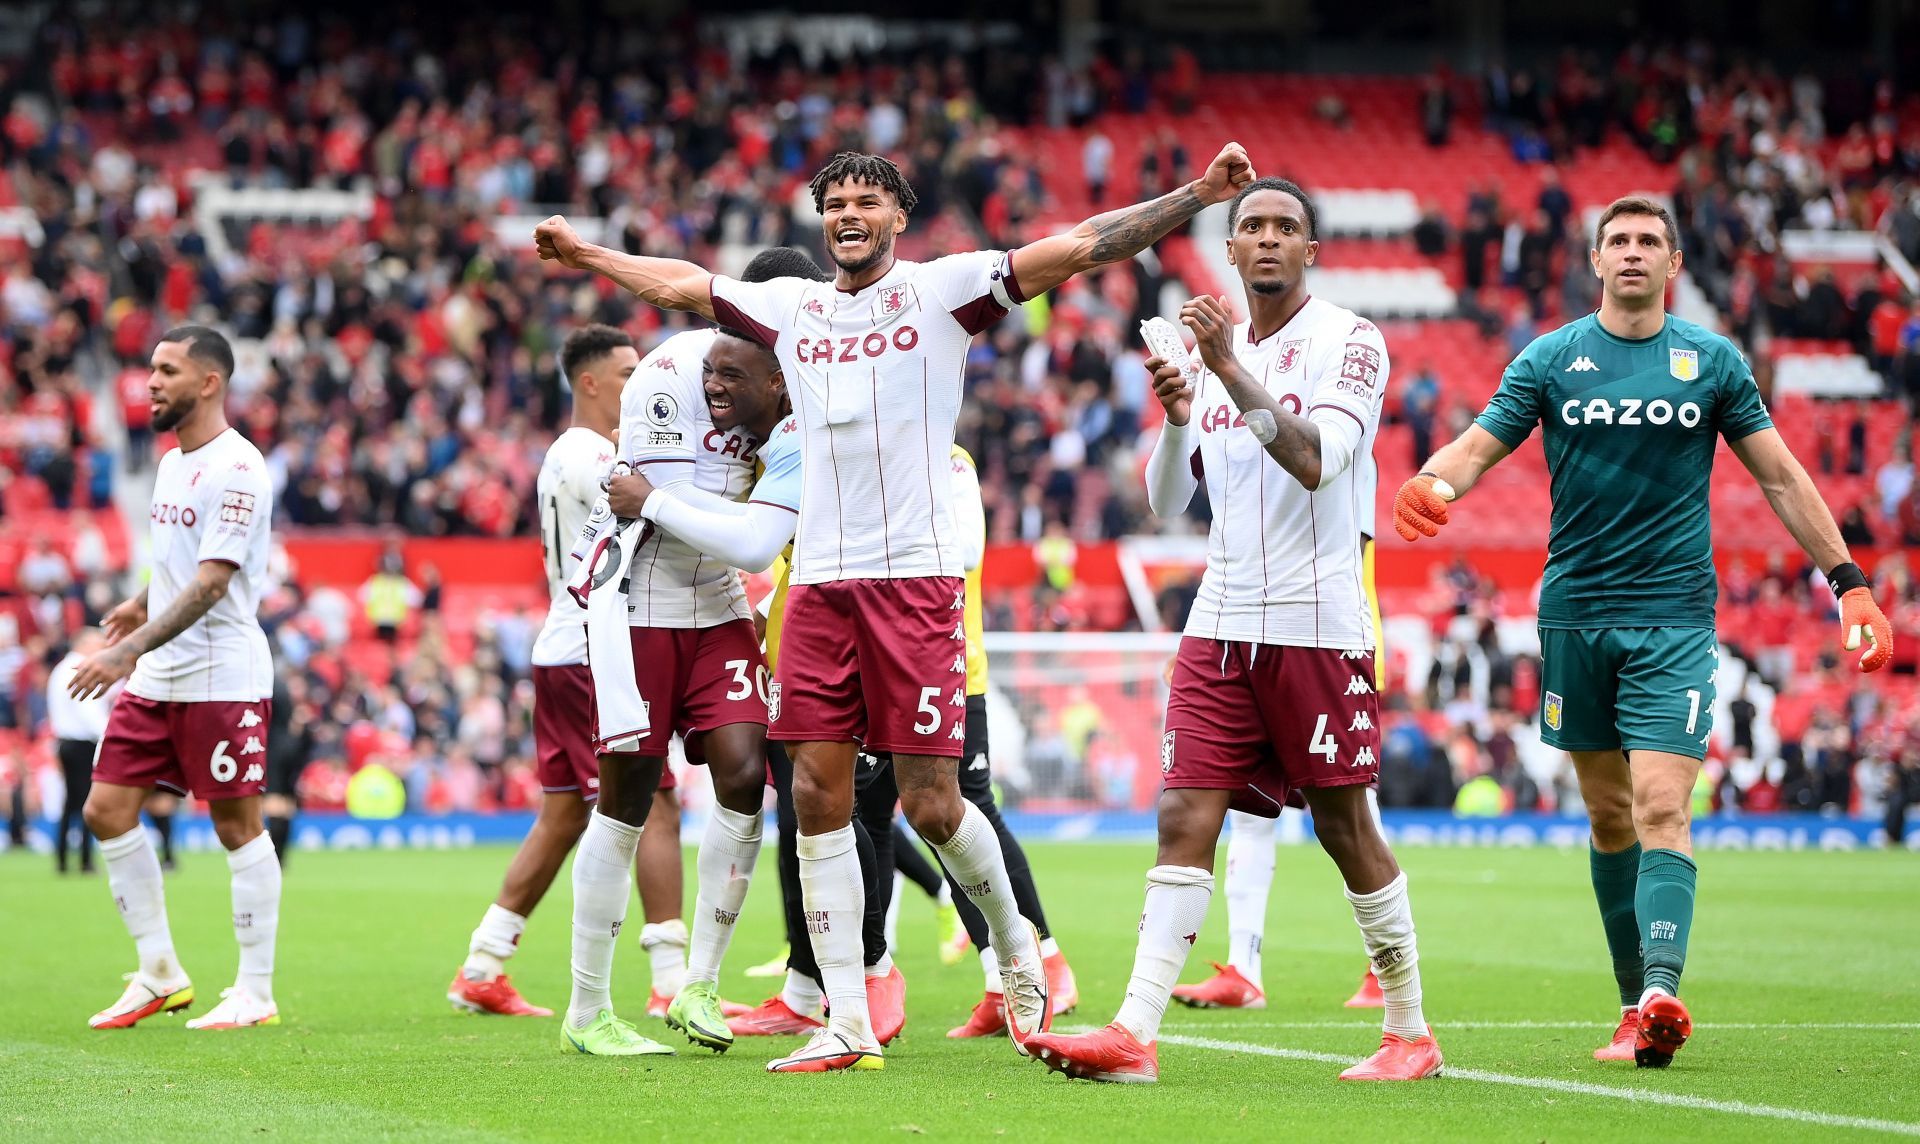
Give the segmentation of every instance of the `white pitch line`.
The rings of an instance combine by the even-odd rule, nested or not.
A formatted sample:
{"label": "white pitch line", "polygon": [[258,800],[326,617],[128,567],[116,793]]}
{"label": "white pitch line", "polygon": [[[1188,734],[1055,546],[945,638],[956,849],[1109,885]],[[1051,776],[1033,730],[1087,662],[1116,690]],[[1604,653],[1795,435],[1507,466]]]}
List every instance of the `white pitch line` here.
{"label": "white pitch line", "polygon": [[[1870,1023],[1851,1022],[1835,1023],[1782,1022],[1776,1023],[1748,1023],[1700,1022],[1693,1026],[1698,1030],[1789,1031],[1802,1030],[1859,1030],[1882,1031],[1920,1030],[1920,1022]],[[1229,1023],[1182,1022],[1165,1024],[1165,1028],[1220,1031],[1243,1028],[1272,1029],[1378,1029],[1380,1021],[1305,1021],[1301,1022],[1233,1021]],[[1447,1029],[1525,1030],[1584,1029],[1606,1030],[1599,1021],[1515,1021],[1509,1022],[1447,1021],[1441,1027]]]}
{"label": "white pitch line", "polygon": [[[1839,1115],[1808,1110],[1730,1101],[1637,1088],[1625,1088],[1549,1078],[1524,1076],[1447,1066],[1443,1075],[1447,1078],[1546,1090],[1561,1093],[1617,1099],[1635,1103],[1654,1104],[1804,1123],[1828,1127],[1855,1129],[1920,1137],[1920,1123],[1915,1123]],[[1161,1042],[1224,1052],[1238,1052],[1284,1059],[1351,1065],[1353,1056],[1162,1033]]]}

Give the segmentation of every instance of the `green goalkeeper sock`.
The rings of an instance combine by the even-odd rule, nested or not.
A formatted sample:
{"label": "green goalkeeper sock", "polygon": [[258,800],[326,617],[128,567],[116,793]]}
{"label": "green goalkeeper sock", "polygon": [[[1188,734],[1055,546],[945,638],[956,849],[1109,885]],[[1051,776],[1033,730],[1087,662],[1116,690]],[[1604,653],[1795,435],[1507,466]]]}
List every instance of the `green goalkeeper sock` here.
{"label": "green goalkeeper sock", "polygon": [[1626,850],[1608,854],[1590,846],[1590,872],[1622,1005],[1636,1005],[1643,989],[1643,965],[1639,927],[1636,920],[1636,895],[1642,858],[1642,848],[1637,841]]}
{"label": "green goalkeeper sock", "polygon": [[1672,849],[1648,850],[1642,855],[1635,901],[1635,912],[1640,933],[1644,939],[1644,985],[1677,996],[1679,979],[1684,965],[1694,908],[1697,868],[1692,858]]}

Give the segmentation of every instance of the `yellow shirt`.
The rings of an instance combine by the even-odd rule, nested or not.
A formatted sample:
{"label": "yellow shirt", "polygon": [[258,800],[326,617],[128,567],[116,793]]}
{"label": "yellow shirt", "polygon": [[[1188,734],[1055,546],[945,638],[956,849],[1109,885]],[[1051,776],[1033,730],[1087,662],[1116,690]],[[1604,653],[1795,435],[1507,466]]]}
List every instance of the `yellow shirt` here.
{"label": "yellow shirt", "polygon": [[[985,695],[988,679],[988,666],[983,639],[983,614],[980,567],[976,567],[965,574],[965,595],[963,619],[966,639],[966,695]],[[793,550],[791,542],[770,569],[774,584],[766,620],[764,646],[769,671],[776,670],[779,643],[783,626]],[[951,451],[953,459],[974,468],[973,458],[962,448],[956,444]]]}
{"label": "yellow shirt", "polygon": [[[963,620],[966,644],[966,678],[965,691],[968,696],[984,695],[987,689],[988,677],[988,663],[983,641],[983,613],[980,564],[965,573],[965,594]],[[978,468],[973,459],[965,449],[957,444],[952,447],[951,458],[971,470]],[[974,511],[983,511],[976,505]]]}

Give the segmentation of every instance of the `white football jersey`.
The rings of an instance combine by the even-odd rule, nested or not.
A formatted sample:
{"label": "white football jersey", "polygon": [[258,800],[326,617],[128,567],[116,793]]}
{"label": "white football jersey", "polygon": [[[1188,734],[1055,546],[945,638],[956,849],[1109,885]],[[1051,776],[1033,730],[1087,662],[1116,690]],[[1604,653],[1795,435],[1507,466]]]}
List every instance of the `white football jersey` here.
{"label": "white football jersey", "polygon": [[[660,489],[689,479],[696,488],[730,499],[741,499],[754,483],[758,443],[742,428],[723,433],[714,428],[704,395],[703,363],[717,333],[712,329],[684,331],[665,340],[642,360],[623,389],[619,454]],[[632,627],[702,628],[752,616],[736,572],[723,561],[700,552],[660,528],[649,528],[629,567],[628,611]]]}
{"label": "white football jersey", "polygon": [[791,583],[812,584],[842,580],[964,575],[958,533],[951,508],[949,459],[962,398],[965,357],[973,337],[1024,300],[1006,253],[993,251],[950,255],[925,264],[899,260],[882,279],[855,292],[842,292],[831,284],[788,277],[750,285],[716,275],[711,284],[716,318],[776,349],[802,433],[804,510],[800,515]]}
{"label": "white football jersey", "polygon": [[544,565],[550,596],[549,612],[532,648],[531,663],[546,667],[584,664],[587,658],[586,612],[566,589],[578,562],[570,550],[582,531],[594,502],[601,494],[601,482],[615,458],[615,442],[592,430],[573,425],[558,436],[548,450],[537,480],[537,491]]}
{"label": "white football jersey", "polygon": [[220,561],[235,566],[226,594],[186,631],[140,657],[126,689],[155,702],[254,701],[271,697],[273,672],[267,639],[257,619],[258,593],[267,573],[273,494],[262,453],[236,430],[231,428],[190,453],[174,448],[161,459],[156,473],[150,517],[149,619],[160,617],[195,579],[201,562]]}
{"label": "white football jersey", "polygon": [[1204,369],[1192,405],[1199,438],[1195,454],[1212,510],[1207,567],[1186,628],[1187,634],[1222,640],[1347,649],[1371,648],[1374,642],[1369,607],[1362,583],[1360,533],[1368,511],[1361,502],[1371,494],[1367,475],[1390,364],[1379,329],[1349,310],[1312,298],[1283,328],[1255,344],[1249,322],[1234,327],[1235,351],[1240,362],[1285,411],[1313,419],[1350,416],[1362,431],[1351,464],[1310,492],[1275,462],[1244,424],[1223,383]]}

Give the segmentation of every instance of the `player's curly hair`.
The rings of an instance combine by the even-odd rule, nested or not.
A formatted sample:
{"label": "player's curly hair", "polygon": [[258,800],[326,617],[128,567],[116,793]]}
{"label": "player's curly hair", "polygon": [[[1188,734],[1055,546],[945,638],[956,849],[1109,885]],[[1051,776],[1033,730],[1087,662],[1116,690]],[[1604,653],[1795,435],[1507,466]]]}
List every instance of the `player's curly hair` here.
{"label": "player's curly hair", "polygon": [[1228,225],[1229,235],[1234,232],[1242,203],[1251,195],[1259,191],[1268,190],[1278,191],[1295,197],[1305,209],[1309,240],[1317,240],[1317,211],[1314,202],[1298,184],[1286,178],[1275,176],[1265,176],[1253,180],[1237,193],[1230,206]]}
{"label": "player's curly hair", "polygon": [[917,196],[906,178],[897,165],[882,156],[853,152],[840,152],[815,176],[810,185],[816,210],[823,213],[826,188],[834,183],[844,181],[860,182],[875,186],[892,194],[902,210],[910,215],[917,204]]}
{"label": "player's curly hair", "polygon": [[605,324],[593,323],[574,330],[565,337],[560,353],[560,360],[563,376],[572,380],[589,364],[623,346],[632,348],[635,344],[631,336],[624,331]]}

